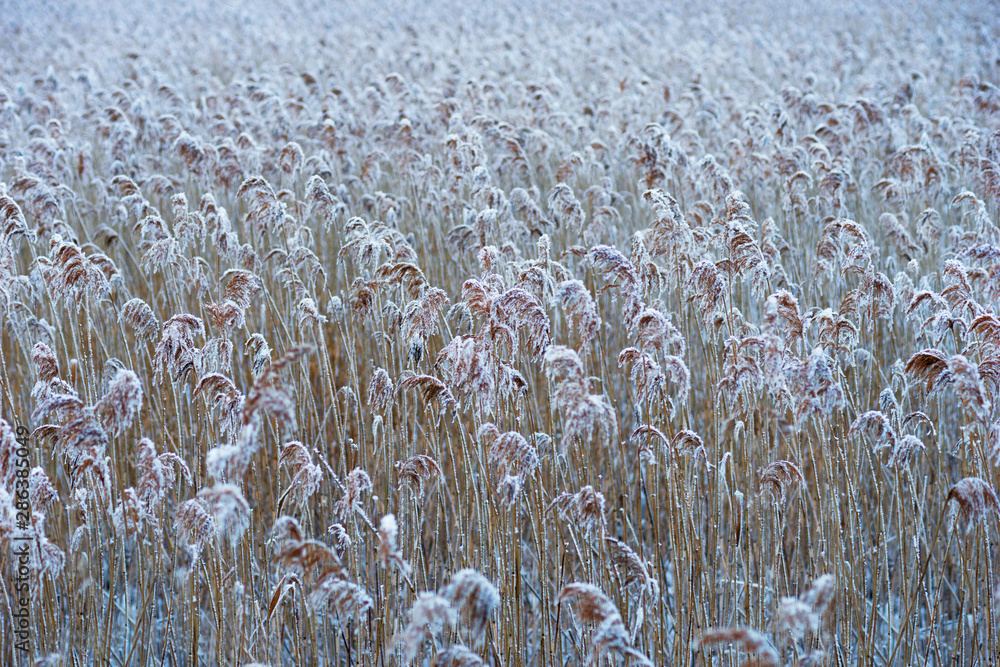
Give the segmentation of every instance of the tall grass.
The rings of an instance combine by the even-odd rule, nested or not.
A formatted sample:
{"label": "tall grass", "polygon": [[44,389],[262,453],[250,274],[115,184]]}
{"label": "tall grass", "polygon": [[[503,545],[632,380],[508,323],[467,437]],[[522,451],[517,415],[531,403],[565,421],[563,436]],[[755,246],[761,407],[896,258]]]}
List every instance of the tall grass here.
{"label": "tall grass", "polygon": [[[0,19],[0,528],[3,593],[0,662],[13,665],[649,665],[992,664],[1000,660],[1000,577],[997,573],[1000,465],[1000,26],[989,3],[848,4],[779,12],[760,2],[662,8],[629,1],[478,8],[468,3],[175,3],[160,7],[7,3]],[[26,599],[17,594],[18,544],[28,544]],[[17,649],[20,613],[29,617],[27,652]],[[19,456],[18,425],[29,429],[29,457]]]}

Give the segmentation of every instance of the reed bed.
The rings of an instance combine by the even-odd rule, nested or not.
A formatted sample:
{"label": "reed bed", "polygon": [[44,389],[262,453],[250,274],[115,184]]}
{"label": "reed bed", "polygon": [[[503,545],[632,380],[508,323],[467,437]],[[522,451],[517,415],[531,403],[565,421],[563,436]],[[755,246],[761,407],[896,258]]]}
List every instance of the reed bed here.
{"label": "reed bed", "polygon": [[0,14],[0,663],[12,665],[534,665],[985,665],[1000,662],[1000,469],[1000,23],[990,2],[833,3],[780,11],[765,3],[544,2],[485,7],[443,0],[412,2],[69,3],[9,1]]}

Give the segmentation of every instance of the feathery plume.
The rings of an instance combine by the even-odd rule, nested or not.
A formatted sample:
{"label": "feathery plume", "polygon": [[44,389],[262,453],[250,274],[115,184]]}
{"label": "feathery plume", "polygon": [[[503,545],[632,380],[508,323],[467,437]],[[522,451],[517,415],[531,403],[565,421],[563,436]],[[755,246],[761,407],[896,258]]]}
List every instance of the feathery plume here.
{"label": "feathery plume", "polygon": [[959,517],[964,522],[966,535],[977,524],[985,521],[989,513],[996,513],[1000,519],[1000,500],[993,488],[986,480],[976,477],[968,477],[961,480],[950,488],[947,499],[949,522],[952,526]]}
{"label": "feathery plume", "polygon": [[454,626],[457,621],[457,614],[448,600],[437,594],[427,591],[419,593],[409,613],[409,622],[401,634],[392,640],[394,645],[402,644],[404,648],[404,659],[406,663],[412,662],[417,655],[422,644],[426,639],[442,630],[445,625]]}
{"label": "feathery plume", "polygon": [[574,494],[566,492],[558,495],[550,504],[546,511],[556,508],[563,518],[570,520],[584,529],[585,533],[603,533],[606,525],[605,511],[606,501],[604,495],[589,485],[585,485],[581,490]]}
{"label": "feathery plume", "polygon": [[769,491],[776,500],[780,498],[781,505],[785,503],[790,491],[794,493],[804,486],[805,480],[797,465],[787,460],[778,460],[767,465],[759,471],[760,483],[760,492]]}
{"label": "feathery plume", "polygon": [[135,373],[126,369],[119,369],[113,380],[109,383],[107,392],[95,405],[95,410],[105,430],[118,435],[122,434],[129,428],[139,415],[142,408],[144,393],[141,382]]}
{"label": "feathery plume", "polygon": [[694,650],[699,650],[706,646],[710,646],[721,643],[736,643],[743,651],[756,654],[756,664],[762,667],[777,667],[781,664],[779,655],[776,649],[766,637],[758,632],[746,628],[734,627],[711,629],[703,633],[693,646]]}
{"label": "feathery plume", "polygon": [[397,570],[404,579],[408,579],[412,571],[411,566],[406,562],[397,546],[398,524],[393,514],[387,514],[381,518],[378,530],[379,537],[377,554],[379,563],[385,567]]}
{"label": "feathery plume", "polygon": [[399,484],[408,488],[416,494],[418,498],[422,500],[424,496],[425,488],[432,487],[441,479],[442,475],[440,467],[434,459],[426,455],[415,455],[405,460],[395,464]]}
{"label": "feathery plume", "polygon": [[442,594],[467,624],[473,645],[477,645],[483,638],[492,613],[500,604],[500,594],[496,587],[478,571],[469,568],[458,571],[454,574]]}

